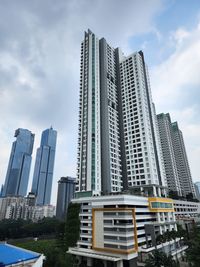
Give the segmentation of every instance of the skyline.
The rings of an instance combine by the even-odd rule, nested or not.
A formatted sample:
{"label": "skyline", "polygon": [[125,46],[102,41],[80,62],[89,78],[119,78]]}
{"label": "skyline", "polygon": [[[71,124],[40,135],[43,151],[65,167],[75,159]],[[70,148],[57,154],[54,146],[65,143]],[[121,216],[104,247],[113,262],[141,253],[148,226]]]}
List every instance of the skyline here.
{"label": "skyline", "polygon": [[55,130],[51,127],[52,128],[47,129],[42,132],[41,137],[40,147],[37,148],[36,160],[35,161],[34,172],[32,184],[31,193],[34,193],[36,196],[36,204],[39,205],[46,205],[50,204],[51,197],[52,185],[54,166],[55,155],[56,151],[57,131]]}
{"label": "skyline", "polygon": [[[198,53],[200,45],[200,3],[193,1],[189,5],[186,0],[181,2],[175,1],[153,1],[149,2],[141,1],[127,1],[126,5],[115,5],[116,1],[96,1],[96,5],[91,5],[89,0],[81,4],[76,1],[65,1],[59,0],[55,9],[53,1],[48,1],[29,3],[25,1],[18,1],[18,5],[3,0],[0,5],[0,25],[2,34],[0,37],[2,44],[0,52],[1,58],[0,67],[1,79],[0,83],[1,101],[1,117],[7,120],[1,120],[0,129],[1,136],[0,145],[0,184],[4,183],[8,163],[11,144],[13,140],[13,131],[18,128],[26,128],[36,134],[30,178],[30,184],[32,181],[36,150],[39,145],[40,133],[51,124],[58,132],[58,140],[54,171],[53,192],[57,193],[57,182],[61,176],[76,176],[78,128],[78,121],[80,44],[83,39],[84,33],[89,27],[99,38],[104,36],[109,43],[122,48],[126,55],[136,51],[143,50],[149,70],[151,88],[157,112],[171,113],[172,121],[178,121],[183,134],[194,183],[200,179],[200,174],[198,168],[198,157],[200,153],[200,142],[198,137],[200,133],[200,120],[197,116],[200,110],[198,105],[200,80],[198,73],[200,65],[200,57]],[[7,21],[8,12],[12,14],[12,21]],[[102,20],[102,14],[109,17],[109,21]],[[187,13],[187,21],[183,21]],[[111,13],[115,7],[115,14]],[[56,201],[55,195],[52,202]],[[140,17],[141,11],[144,16]]]}

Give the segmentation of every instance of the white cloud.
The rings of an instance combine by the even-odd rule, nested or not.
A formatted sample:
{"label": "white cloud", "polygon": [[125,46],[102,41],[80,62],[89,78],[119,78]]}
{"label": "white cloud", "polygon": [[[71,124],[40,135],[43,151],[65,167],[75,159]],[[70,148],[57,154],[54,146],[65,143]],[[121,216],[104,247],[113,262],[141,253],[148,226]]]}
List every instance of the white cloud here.
{"label": "white cloud", "polygon": [[[154,27],[154,16],[162,7],[161,0],[146,1],[142,0],[128,0],[124,1],[116,0],[91,0],[81,1],[75,0],[71,1],[61,0],[55,2],[54,0],[32,1],[20,0],[16,1],[1,1],[0,10],[0,55],[1,59],[0,66],[0,110],[1,122],[0,131],[1,135],[0,144],[0,183],[4,182],[11,146],[15,129],[20,128],[28,128],[37,135],[33,154],[35,157],[35,152],[40,140],[41,131],[48,127],[52,124],[54,128],[58,130],[58,142],[55,166],[53,202],[55,203],[57,187],[55,182],[62,176],[76,176],[76,155],[78,120],[79,68],[80,43],[83,38],[83,31],[90,27],[99,37],[103,36],[114,46],[121,46],[125,52],[130,51],[129,38],[137,34],[151,31]],[[32,169],[34,165],[34,157],[33,157]],[[32,176],[29,178],[31,184]]]}
{"label": "white cloud", "polygon": [[185,39],[190,37],[190,33],[186,30],[183,28],[179,28],[178,30],[173,33],[172,32],[172,36],[171,38],[175,40],[177,43],[177,45],[181,45],[184,41]]}
{"label": "white cloud", "polygon": [[199,73],[200,67],[200,28],[198,24],[196,28],[189,32],[183,28],[177,29],[169,38],[169,42],[171,42],[173,38],[174,51],[168,58],[159,65],[155,66],[151,71],[151,77],[154,100],[155,101],[158,112],[170,112],[173,121],[177,120],[185,138],[186,149],[188,152],[188,156],[194,180],[200,179],[200,176],[197,159],[197,155],[200,150],[200,141],[199,137],[200,133],[200,121],[199,116],[200,108],[199,104],[200,94],[199,87],[200,89],[200,77]]}
{"label": "white cloud", "polygon": [[154,89],[154,97],[157,104],[165,106],[165,102],[166,98],[171,99],[178,99],[179,96],[184,93],[184,90],[189,90],[192,86],[196,86],[200,84],[200,77],[199,73],[200,63],[200,30],[198,27],[189,33],[185,30],[179,29],[173,34],[175,43],[174,51],[169,58],[153,69],[151,73],[152,75],[152,86]]}

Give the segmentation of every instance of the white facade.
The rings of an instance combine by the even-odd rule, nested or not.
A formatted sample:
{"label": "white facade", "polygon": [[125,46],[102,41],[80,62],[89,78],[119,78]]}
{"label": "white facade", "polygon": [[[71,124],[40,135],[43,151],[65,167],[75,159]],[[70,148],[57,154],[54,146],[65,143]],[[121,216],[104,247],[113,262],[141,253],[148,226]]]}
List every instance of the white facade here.
{"label": "white facade", "polygon": [[[159,197],[149,198],[130,195],[116,195],[112,196],[106,196],[75,199],[71,202],[81,204],[80,213],[80,237],[76,248],[69,248],[69,253],[78,256],[80,262],[87,258],[88,266],[95,266],[95,259],[117,262],[118,265],[111,265],[114,266],[124,266],[126,261],[132,261],[132,264],[138,260],[138,256],[142,253],[148,253],[156,248],[156,237],[161,234],[167,231],[176,230],[177,228],[173,203],[173,200]],[[175,245],[172,240],[171,244],[167,243],[160,245],[165,251],[169,251],[171,245],[175,250]]]}
{"label": "white facade", "polygon": [[14,220],[21,219],[27,220],[30,219],[36,221],[45,217],[53,217],[55,214],[55,206],[49,205],[39,206],[31,205],[30,200],[29,198],[21,197],[4,197],[0,198],[0,220],[7,219],[16,219]]}
{"label": "white facade", "polygon": [[200,215],[200,203],[198,202],[185,201],[179,200],[174,200],[173,199],[174,203],[175,214],[177,218],[180,217],[196,217]]}
{"label": "white facade", "polygon": [[120,63],[121,90],[122,96],[123,121],[124,125],[124,133],[126,158],[128,185],[129,187],[150,184],[165,185],[165,176],[162,161],[162,155],[160,152],[160,147],[158,133],[156,127],[154,109],[151,96],[150,87],[148,76],[147,69],[143,60],[143,55],[141,52],[137,52],[129,56],[121,58]]}
{"label": "white facade", "polygon": [[90,192],[90,195],[106,195],[113,192],[119,192],[126,190],[130,187],[155,184],[161,186],[166,186],[165,174],[160,142],[155,114],[155,109],[152,100],[150,85],[147,68],[142,51],[134,53],[127,57],[123,56],[120,50],[112,47],[108,44],[104,38],[99,40],[89,29],[85,34],[85,38],[81,45],[80,91],[79,114],[78,162],[77,169],[77,181],[76,192]]}
{"label": "white facade", "polygon": [[[184,252],[187,246],[180,246],[179,237],[174,241],[166,242],[161,244],[157,244],[156,238],[167,231],[177,230],[177,223],[184,225],[197,220],[200,213],[200,203],[190,202],[157,197],[145,197],[130,195],[112,195],[114,196],[86,197],[72,200],[73,203],[80,203],[80,237],[77,243],[77,246],[69,249],[68,253],[76,255],[79,262],[87,261],[87,266],[95,266],[98,260],[104,261],[104,266],[112,266],[119,267],[126,266],[126,261],[129,261],[130,266],[137,266],[137,262],[143,262],[147,258],[149,253],[156,249],[161,249],[168,253],[179,258]],[[112,262],[112,265],[107,265],[107,261]]]}
{"label": "white facade", "polygon": [[45,205],[43,206],[35,206],[33,210],[32,217],[31,219],[34,221],[37,221],[45,217],[53,218],[51,217],[55,216],[55,206],[51,205]]}

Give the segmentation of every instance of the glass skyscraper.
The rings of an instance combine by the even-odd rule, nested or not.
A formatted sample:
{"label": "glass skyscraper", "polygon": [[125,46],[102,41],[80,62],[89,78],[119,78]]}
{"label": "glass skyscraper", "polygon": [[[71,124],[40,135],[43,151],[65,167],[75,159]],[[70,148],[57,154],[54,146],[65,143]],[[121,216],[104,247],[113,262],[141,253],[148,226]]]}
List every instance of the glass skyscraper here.
{"label": "glass skyscraper", "polygon": [[27,193],[27,189],[29,177],[31,163],[32,157],[31,158],[33,148],[34,140],[34,134],[32,134],[29,130],[20,128],[15,131],[15,133],[16,141],[13,142],[7,173],[2,195],[5,196],[25,196]]}
{"label": "glass skyscraper", "polygon": [[50,204],[51,194],[52,184],[53,174],[54,164],[56,145],[57,135],[57,131],[53,130],[52,126],[50,129],[47,129],[42,132],[42,134],[40,146],[37,150],[35,165],[33,177],[32,190],[30,191],[36,195],[36,204],[39,205],[45,205]]}

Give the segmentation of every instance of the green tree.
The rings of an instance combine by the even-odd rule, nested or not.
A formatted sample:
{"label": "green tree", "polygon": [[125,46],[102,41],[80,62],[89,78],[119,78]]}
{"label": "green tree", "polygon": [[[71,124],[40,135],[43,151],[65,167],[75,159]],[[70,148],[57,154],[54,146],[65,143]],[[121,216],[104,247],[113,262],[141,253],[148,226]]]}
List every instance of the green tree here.
{"label": "green tree", "polygon": [[[28,236],[37,236],[43,234],[48,234],[49,237],[51,237],[49,234],[53,233],[55,238],[46,240],[30,241],[22,243],[15,243],[15,245],[43,254],[47,257],[44,263],[44,267],[72,267],[76,261],[75,257],[71,255],[66,253],[70,246],[76,246],[77,241],[79,237],[80,223],[79,216],[80,208],[80,204],[70,204],[68,210],[66,221],[64,223],[59,221],[54,218],[45,218],[41,220],[37,223],[28,222],[23,222],[22,227],[20,226],[25,234]],[[0,235],[2,230],[2,234],[7,237],[8,233],[6,232],[6,228],[7,224],[10,225],[10,221],[6,221],[2,226],[0,223]],[[16,228],[18,229],[15,224],[14,230]]]}
{"label": "green tree", "polygon": [[20,219],[16,220],[6,219],[1,221],[0,224],[0,240],[11,239],[21,238],[26,237],[33,237],[43,235],[57,235],[61,229],[61,227],[64,233],[64,229],[63,225],[62,227],[59,225],[63,224],[55,218],[43,218],[43,219],[35,223],[27,220],[22,220]]}
{"label": "green tree", "polygon": [[77,241],[79,237],[80,225],[79,213],[80,211],[80,204],[74,203],[70,203],[67,214],[65,229],[65,249],[67,249],[70,247],[76,246]]}
{"label": "green tree", "polygon": [[[65,244],[64,248],[66,252],[69,248],[70,247],[76,246],[76,244],[79,238],[80,224],[79,214],[80,210],[80,204],[74,203],[70,203],[68,209],[65,228],[64,243]],[[68,263],[67,267],[72,267],[74,264],[76,260],[75,257],[69,254],[66,254],[65,259]]]}
{"label": "green tree", "polygon": [[190,266],[195,267],[199,267],[200,265],[200,231],[197,227],[195,230],[194,228],[194,232],[191,239],[188,242],[188,248],[186,252],[187,259],[190,264]]}
{"label": "green tree", "polygon": [[179,263],[178,263],[173,259],[171,255],[168,255],[161,251],[157,250],[156,250],[151,254],[150,254],[148,259],[147,259],[145,263],[145,267],[179,267]]}
{"label": "green tree", "polygon": [[156,242],[157,244],[161,244],[162,246],[163,249],[163,243],[167,242],[166,241],[166,239],[165,235],[161,234],[156,237]]}

